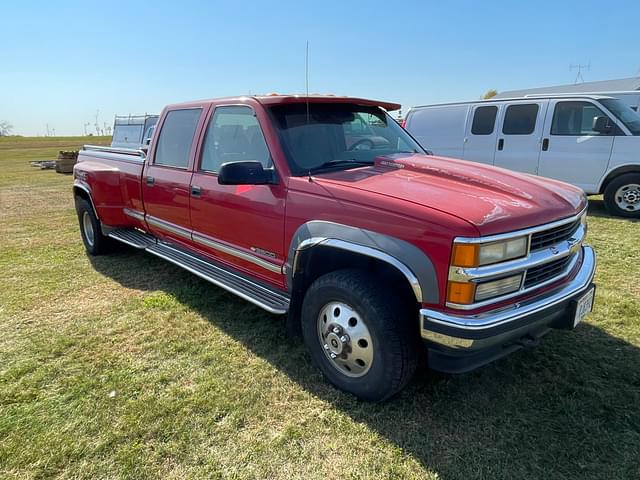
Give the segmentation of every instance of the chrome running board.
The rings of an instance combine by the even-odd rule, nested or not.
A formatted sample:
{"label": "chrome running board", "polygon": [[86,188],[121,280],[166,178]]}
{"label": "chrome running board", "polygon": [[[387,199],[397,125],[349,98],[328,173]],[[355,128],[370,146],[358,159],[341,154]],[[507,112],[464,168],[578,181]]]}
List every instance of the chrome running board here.
{"label": "chrome running board", "polygon": [[145,249],[149,246],[156,243],[156,238],[139,230],[133,229],[127,229],[119,228],[109,232],[108,236],[135,248],[140,249]]}
{"label": "chrome running board", "polygon": [[273,314],[287,314],[289,307],[289,297],[284,293],[249,278],[243,274],[211,261],[175,245],[159,241],[154,237],[134,229],[116,229],[109,233],[110,237],[134,247],[148,252],[185,269],[190,272],[256,305]]}

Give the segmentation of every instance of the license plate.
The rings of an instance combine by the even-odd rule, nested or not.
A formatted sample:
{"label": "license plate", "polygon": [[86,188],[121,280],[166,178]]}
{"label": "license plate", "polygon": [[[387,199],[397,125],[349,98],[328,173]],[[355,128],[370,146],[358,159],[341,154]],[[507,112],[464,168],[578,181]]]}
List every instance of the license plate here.
{"label": "license plate", "polygon": [[594,295],[595,289],[592,289],[580,298],[577,303],[573,325],[575,327],[592,311],[593,305]]}

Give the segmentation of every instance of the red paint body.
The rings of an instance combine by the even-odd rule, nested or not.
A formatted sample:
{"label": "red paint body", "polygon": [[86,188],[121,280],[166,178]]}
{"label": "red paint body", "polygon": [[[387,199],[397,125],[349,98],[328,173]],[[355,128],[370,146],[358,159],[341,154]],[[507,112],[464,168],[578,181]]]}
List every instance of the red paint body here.
{"label": "red paint body", "polygon": [[[440,293],[439,308],[444,309],[446,286],[453,239],[458,236],[473,237],[502,233],[542,224],[574,215],[584,208],[586,200],[581,190],[563,183],[471,162],[414,154],[379,157],[375,165],[343,171],[314,175],[313,179],[292,176],[276,132],[266,108],[272,104],[305,101],[302,97],[271,96],[231,98],[169,106],[162,112],[156,132],[160,132],[168,111],[188,107],[203,108],[193,142],[188,168],[184,170],[154,165],[156,134],[144,163],[115,158],[97,158],[81,152],[76,171],[76,180],[90,190],[100,220],[111,227],[141,227],[159,237],[178,242],[204,255],[242,271],[279,289],[286,290],[285,276],[279,272],[270,272],[250,262],[145,224],[123,213],[124,208],[151,215],[220,243],[260,257],[265,250],[264,260],[280,265],[285,263],[293,234],[300,225],[311,220],[324,220],[362,228],[407,241],[425,252],[432,261],[437,273]],[[208,123],[217,105],[247,105],[254,109],[270,151],[279,182],[275,185],[227,186],[218,184],[217,175],[198,171],[201,146]],[[351,98],[326,96],[310,98],[312,102],[354,103],[396,109],[398,105]],[[191,184],[201,186],[202,194],[198,199],[190,195]],[[155,184],[149,187],[144,180],[149,174],[155,178]]]}

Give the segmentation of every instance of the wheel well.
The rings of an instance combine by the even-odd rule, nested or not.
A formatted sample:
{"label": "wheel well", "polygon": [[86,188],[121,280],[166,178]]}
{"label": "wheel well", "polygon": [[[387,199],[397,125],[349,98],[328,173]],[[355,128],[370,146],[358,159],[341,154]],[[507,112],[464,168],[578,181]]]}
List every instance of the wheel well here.
{"label": "wheel well", "polygon": [[347,268],[355,268],[365,270],[378,279],[384,279],[385,284],[388,288],[390,295],[400,296],[409,305],[415,304],[416,315],[419,307],[416,297],[406,277],[395,267],[381,260],[346,250],[319,245],[300,252],[295,263],[297,269],[293,275],[291,289],[291,300],[287,326],[289,333],[296,335],[300,333],[300,311],[305,292],[316,279],[330,272]]}
{"label": "wheel well", "polygon": [[607,175],[600,188],[599,191],[600,194],[604,193],[608,185],[612,181],[617,177],[623,174],[632,173],[636,173],[640,174],[640,165],[630,165],[621,167],[614,170]]}
{"label": "wheel well", "polygon": [[87,201],[91,206],[95,215],[99,219],[97,212],[93,203],[93,201],[89,193],[83,188],[76,186],[73,187],[74,195],[74,199],[81,198]]}

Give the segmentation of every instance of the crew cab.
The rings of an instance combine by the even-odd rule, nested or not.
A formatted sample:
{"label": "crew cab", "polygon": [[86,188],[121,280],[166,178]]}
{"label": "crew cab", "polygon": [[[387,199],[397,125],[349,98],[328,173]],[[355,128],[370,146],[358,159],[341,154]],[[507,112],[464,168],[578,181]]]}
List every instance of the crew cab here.
{"label": "crew cab", "polygon": [[74,170],[74,194],[82,239],[89,255],[103,254],[118,241],[162,258],[274,314],[288,314],[282,331],[301,335],[314,362],[334,385],[367,401],[381,401],[396,393],[410,380],[424,352],[431,369],[460,374],[533,344],[551,329],[572,329],[593,309],[595,251],[585,243],[587,201],[582,190],[564,183],[461,160],[431,156],[387,114],[399,104],[356,98],[329,96],[270,95],[219,99],[171,105],[163,110],[150,145],[139,150],[84,146]]}

